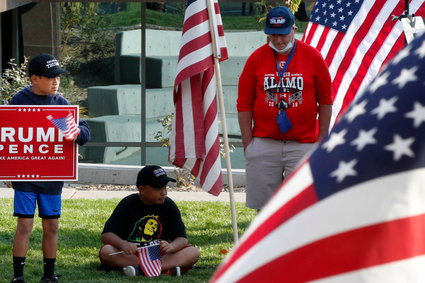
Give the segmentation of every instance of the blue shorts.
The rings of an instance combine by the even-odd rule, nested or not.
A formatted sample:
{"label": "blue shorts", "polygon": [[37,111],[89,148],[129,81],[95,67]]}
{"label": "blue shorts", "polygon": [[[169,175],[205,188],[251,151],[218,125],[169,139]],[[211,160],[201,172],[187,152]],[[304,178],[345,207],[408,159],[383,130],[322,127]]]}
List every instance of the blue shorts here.
{"label": "blue shorts", "polygon": [[39,217],[42,218],[51,219],[60,218],[61,210],[61,195],[56,195],[42,194],[30,192],[25,192],[14,190],[14,215],[23,218],[33,218],[35,213],[36,205],[37,203],[38,207]]}

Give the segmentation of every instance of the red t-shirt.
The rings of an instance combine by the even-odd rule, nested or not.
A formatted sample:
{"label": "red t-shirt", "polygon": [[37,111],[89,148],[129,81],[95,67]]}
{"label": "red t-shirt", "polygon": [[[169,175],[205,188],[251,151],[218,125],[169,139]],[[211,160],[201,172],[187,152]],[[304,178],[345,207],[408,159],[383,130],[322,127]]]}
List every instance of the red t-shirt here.
{"label": "red t-shirt", "polygon": [[[277,72],[277,64],[283,66],[289,55],[279,55],[266,43],[251,54],[246,63],[239,80],[237,106],[237,112],[252,111],[254,123],[253,130],[253,137],[268,137],[281,140],[291,140],[304,143],[314,143],[317,139],[316,122],[319,104],[332,104],[332,93],[331,80],[327,66],[320,53],[312,47],[302,42],[297,40],[295,51],[281,80]],[[277,104],[282,100],[290,107],[285,110],[292,125],[291,129],[285,133],[281,133],[276,122],[276,116],[278,112]]]}

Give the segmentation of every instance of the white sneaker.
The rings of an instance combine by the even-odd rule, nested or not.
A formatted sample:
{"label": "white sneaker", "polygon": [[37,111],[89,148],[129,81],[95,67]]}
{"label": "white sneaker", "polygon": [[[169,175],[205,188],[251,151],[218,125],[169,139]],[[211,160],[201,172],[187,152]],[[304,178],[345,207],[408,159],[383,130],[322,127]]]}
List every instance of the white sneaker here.
{"label": "white sneaker", "polygon": [[126,276],[133,277],[137,275],[139,275],[139,269],[141,269],[137,266],[128,266],[123,268],[123,272]]}

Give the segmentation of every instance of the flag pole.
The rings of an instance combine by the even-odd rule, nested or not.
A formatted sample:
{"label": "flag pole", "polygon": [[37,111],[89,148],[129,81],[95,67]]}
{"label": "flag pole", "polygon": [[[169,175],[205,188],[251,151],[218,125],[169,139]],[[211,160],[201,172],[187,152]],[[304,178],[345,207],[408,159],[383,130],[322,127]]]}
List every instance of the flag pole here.
{"label": "flag pole", "polygon": [[230,203],[231,211],[233,234],[234,241],[235,245],[238,241],[238,234],[236,214],[234,197],[232,173],[227,129],[224,103],[220,68],[219,61],[221,54],[219,56],[219,50],[217,42],[217,33],[218,33],[215,15],[214,5],[213,0],[206,0],[208,10],[210,31],[211,35],[214,61],[214,65],[216,77],[217,93],[221,118],[221,122],[223,134],[223,139],[227,172],[227,178],[228,182]]}

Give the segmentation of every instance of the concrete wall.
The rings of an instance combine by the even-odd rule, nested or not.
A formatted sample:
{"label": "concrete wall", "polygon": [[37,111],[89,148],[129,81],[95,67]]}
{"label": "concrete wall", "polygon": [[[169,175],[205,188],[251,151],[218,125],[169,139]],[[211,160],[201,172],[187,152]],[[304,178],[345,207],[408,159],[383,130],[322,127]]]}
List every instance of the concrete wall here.
{"label": "concrete wall", "polygon": [[[118,81],[115,85],[105,86],[96,86],[88,88],[88,107],[90,115],[97,117],[88,121],[92,128],[93,140],[98,142],[135,141],[141,136],[142,127],[135,117],[141,113],[141,88],[140,81],[141,69],[140,58],[141,38],[140,29],[116,33],[116,58],[115,74]],[[173,112],[173,88],[178,56],[181,31],[148,30],[146,32],[147,43],[146,48],[147,61],[146,116],[146,141],[155,143],[154,134],[158,131],[164,131],[157,119],[163,118]],[[247,58],[253,51],[266,42],[266,35],[261,31],[249,32],[227,32],[226,37],[230,58],[220,63],[222,79],[227,129],[230,136],[239,136],[240,132],[237,119],[236,107],[237,89],[238,80]],[[86,162],[114,163],[124,159],[134,158],[134,154],[139,154],[135,148],[126,148],[89,148],[85,153]],[[236,159],[240,165],[244,153],[238,151]],[[156,161],[164,160],[164,157],[158,158]]]}
{"label": "concrete wall", "polygon": [[[173,87],[179,51],[179,47],[181,38],[181,31],[158,30],[146,29],[146,48],[147,88]],[[115,71],[115,84],[130,83],[141,83],[141,66],[140,62],[141,52],[141,30],[132,30],[117,33],[116,38]],[[231,72],[239,74],[247,57],[257,48],[267,41],[266,35],[261,31],[245,31],[243,32],[226,32],[226,38],[230,59],[221,63],[232,69],[223,68],[224,72],[223,77],[223,85],[236,85],[238,79],[227,74]]]}
{"label": "concrete wall", "polygon": [[[178,56],[179,52],[179,48],[182,32],[180,31],[159,30],[147,29],[146,32],[146,56]],[[228,47],[229,56],[249,56],[251,52],[266,42],[267,40],[266,36],[263,31],[236,31],[234,32],[226,32],[225,35]],[[136,54],[141,54],[141,29],[126,31],[118,33],[116,38],[117,50],[116,56]]]}
{"label": "concrete wall", "polygon": [[[129,185],[135,185],[138,173],[143,166],[110,165],[80,163],[78,172],[79,180],[74,183],[85,184],[106,184]],[[232,179],[234,187],[241,186],[245,186],[245,170],[241,169],[232,169]],[[176,178],[175,169],[176,168],[168,166],[163,166],[164,169],[171,178]],[[223,169],[222,171],[223,177],[223,184],[227,184],[227,170]],[[168,185],[174,185],[171,181]]]}

